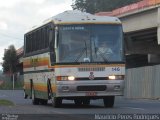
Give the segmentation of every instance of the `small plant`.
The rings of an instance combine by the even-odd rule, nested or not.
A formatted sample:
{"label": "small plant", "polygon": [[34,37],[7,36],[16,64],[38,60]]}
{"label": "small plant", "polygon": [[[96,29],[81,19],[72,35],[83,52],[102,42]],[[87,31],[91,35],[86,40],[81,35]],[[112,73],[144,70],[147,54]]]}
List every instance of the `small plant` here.
{"label": "small plant", "polygon": [[14,106],[14,103],[8,100],[6,100],[2,99],[1,101],[0,99],[0,106]]}

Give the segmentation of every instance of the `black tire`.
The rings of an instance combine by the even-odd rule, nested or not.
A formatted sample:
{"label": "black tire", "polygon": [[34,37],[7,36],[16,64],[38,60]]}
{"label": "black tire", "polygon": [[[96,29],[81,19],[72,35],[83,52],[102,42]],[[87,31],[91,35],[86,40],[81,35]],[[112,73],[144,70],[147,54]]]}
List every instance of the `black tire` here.
{"label": "black tire", "polygon": [[83,105],[90,105],[90,100],[88,99],[84,100],[83,101]]}
{"label": "black tire", "polygon": [[108,108],[112,108],[114,106],[115,96],[108,96],[103,98],[104,104],[105,107]]}
{"label": "black tire", "polygon": [[47,105],[48,101],[49,100],[41,99],[40,102],[42,105]]}
{"label": "black tire", "polygon": [[35,98],[35,93],[33,89],[33,87],[31,92],[32,96],[32,104],[34,105],[38,105],[40,101],[38,100],[40,99]]}
{"label": "black tire", "polygon": [[76,106],[77,104],[78,106],[82,105],[83,101],[78,99],[75,99],[74,101]]}
{"label": "black tire", "polygon": [[62,99],[57,97],[53,97],[55,98],[52,98],[52,105],[56,108],[57,108],[61,107],[62,103]]}

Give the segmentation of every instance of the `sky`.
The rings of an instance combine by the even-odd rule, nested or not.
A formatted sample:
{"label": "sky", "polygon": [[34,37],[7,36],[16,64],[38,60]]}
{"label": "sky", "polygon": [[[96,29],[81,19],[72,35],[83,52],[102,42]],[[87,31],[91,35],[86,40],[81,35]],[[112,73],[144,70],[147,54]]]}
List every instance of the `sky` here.
{"label": "sky", "polygon": [[[51,17],[67,10],[72,10],[71,4],[72,6],[72,0],[0,0],[0,52],[0,63],[4,61],[2,59],[4,55],[4,49],[7,49],[9,45],[14,45],[16,49],[21,48],[19,47],[23,46],[24,34],[32,27],[41,23],[45,20]],[[0,68],[1,70],[1,65]]]}

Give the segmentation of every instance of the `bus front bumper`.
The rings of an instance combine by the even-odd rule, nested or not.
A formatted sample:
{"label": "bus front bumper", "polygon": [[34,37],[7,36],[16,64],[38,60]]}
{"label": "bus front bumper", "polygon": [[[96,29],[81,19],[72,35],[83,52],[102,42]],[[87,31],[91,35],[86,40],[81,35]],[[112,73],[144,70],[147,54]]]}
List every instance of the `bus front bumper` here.
{"label": "bus front bumper", "polygon": [[113,96],[120,96],[124,95],[124,80],[111,80],[109,81],[100,80],[96,81],[62,81],[57,83],[57,90],[56,97],[90,97]]}

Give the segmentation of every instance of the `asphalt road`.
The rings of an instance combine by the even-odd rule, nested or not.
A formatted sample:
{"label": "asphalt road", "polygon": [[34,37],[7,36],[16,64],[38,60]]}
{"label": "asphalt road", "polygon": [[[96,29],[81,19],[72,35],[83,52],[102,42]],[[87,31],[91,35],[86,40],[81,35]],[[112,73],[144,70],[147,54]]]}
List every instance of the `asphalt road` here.
{"label": "asphalt road", "polygon": [[31,119],[38,120],[44,120],[42,119],[49,120],[51,119],[56,120],[85,120],[106,119],[113,119],[118,118],[121,120],[126,120],[135,118],[139,118],[135,115],[139,114],[143,114],[144,115],[149,114],[152,116],[150,117],[155,117],[160,119],[160,116],[156,116],[156,114],[160,113],[160,100],[134,100],[126,99],[122,97],[117,97],[115,101],[115,105],[114,108],[104,108],[102,100],[95,100],[91,101],[91,105],[87,106],[76,106],[73,101],[69,101],[65,100],[63,102],[63,107],[61,108],[56,108],[52,107],[50,100],[48,104],[49,105],[43,106],[45,105],[32,105],[32,103],[30,99],[23,99],[23,91],[21,90],[13,90],[15,91],[9,90],[0,90],[0,99],[7,99],[14,102],[16,106],[0,106],[0,115],[1,113],[0,119],[5,120],[4,118],[7,117],[17,117],[18,114],[18,120],[29,120],[27,119],[33,120]]}

